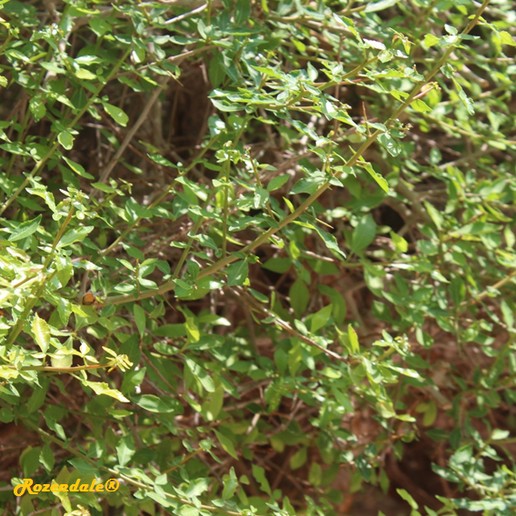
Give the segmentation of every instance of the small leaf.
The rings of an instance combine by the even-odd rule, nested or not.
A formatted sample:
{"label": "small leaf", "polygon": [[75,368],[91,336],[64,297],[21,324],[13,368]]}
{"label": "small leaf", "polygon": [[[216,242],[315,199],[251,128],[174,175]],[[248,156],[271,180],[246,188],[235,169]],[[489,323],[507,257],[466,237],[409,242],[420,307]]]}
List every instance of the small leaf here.
{"label": "small leaf", "polygon": [[384,44],[382,42],[375,40],[368,39],[364,38],[363,40],[366,47],[373,48],[379,50],[385,50],[386,48]]}
{"label": "small leaf", "polygon": [[350,247],[354,253],[359,254],[371,244],[375,239],[377,227],[372,215],[368,214],[361,218],[361,219],[353,231]]}
{"label": "small leaf", "polygon": [[416,99],[412,101],[410,105],[412,109],[413,109],[417,112],[424,113],[428,113],[432,111],[432,108],[426,104],[423,100],[419,99]]}
{"label": "small leaf", "polygon": [[358,353],[359,351],[359,345],[358,336],[355,330],[351,324],[348,324],[348,336],[350,347],[351,352],[354,353]]}
{"label": "small leaf", "polygon": [[88,70],[83,68],[79,68],[74,71],[74,74],[78,79],[83,80],[93,80],[97,79],[97,76]]}
{"label": "small leaf", "polygon": [[292,265],[292,262],[290,258],[285,258],[273,257],[266,261],[262,266],[262,268],[275,272],[279,274],[282,274],[288,271]]}
{"label": "small leaf", "polygon": [[499,32],[499,34],[500,40],[503,45],[516,46],[516,41],[511,35],[508,31],[503,30]]}
{"label": "small leaf", "polygon": [[140,395],[139,401],[137,401],[137,405],[150,412],[157,413],[178,413],[178,405],[176,400],[170,399],[162,399],[154,395],[150,394]]}
{"label": "small leaf", "polygon": [[454,85],[458,96],[460,100],[470,115],[474,114],[475,111],[474,106],[472,101],[467,95],[462,87],[458,81],[454,79],[452,79]]}
{"label": "small leaf", "polygon": [[405,489],[399,489],[401,488],[397,489],[396,490],[399,496],[409,504],[411,508],[415,510],[418,509],[418,505],[416,501],[414,499]]}
{"label": "small leaf", "polygon": [[315,226],[313,227],[317,233],[323,241],[326,246],[338,259],[342,260],[346,258],[346,255],[339,246],[338,240],[334,235]]}
{"label": "small leaf", "polygon": [[427,48],[429,48],[438,44],[439,44],[440,40],[440,39],[433,34],[429,33],[428,32],[423,39],[423,45]]}
{"label": "small leaf", "polygon": [[190,342],[198,342],[200,338],[200,332],[195,319],[194,317],[186,317],[185,327],[186,333]]}
{"label": "small leaf", "polygon": [[71,150],[73,148],[74,138],[74,137],[70,131],[66,130],[64,130],[59,133],[57,137],[58,141],[61,146],[67,150]]}
{"label": "small leaf", "polygon": [[332,310],[332,306],[331,304],[324,307],[320,310],[311,316],[311,332],[315,333],[326,325],[329,320],[331,316]]}
{"label": "small leaf", "polygon": [[393,6],[399,2],[399,0],[381,0],[377,2],[368,2],[365,7],[364,12],[376,12],[387,9],[388,8]]}
{"label": "small leaf", "polygon": [[252,467],[252,474],[255,479],[259,484],[262,491],[270,495],[272,494],[271,488],[267,478],[266,477],[264,468],[260,466],[253,464]]}
{"label": "small leaf", "polygon": [[29,108],[33,116],[35,121],[38,122],[45,116],[46,112],[46,108],[41,96],[33,96],[29,102]]}
{"label": "small leaf", "polygon": [[364,168],[380,187],[384,192],[389,193],[389,187],[388,183],[384,177],[380,174],[375,171],[370,163],[364,162],[360,162],[360,166]]}
{"label": "small leaf", "polygon": [[82,241],[94,228],[94,226],[83,226],[70,230],[64,234],[59,243],[63,247],[71,244],[77,242]]}
{"label": "small leaf", "polygon": [[424,201],[424,205],[432,221],[439,230],[442,229],[443,218],[440,212],[430,203],[426,201]]}
{"label": "small leaf", "polygon": [[186,358],[185,363],[188,367],[192,375],[202,386],[207,392],[211,393],[215,392],[215,385],[212,379],[207,370],[202,367],[196,362],[190,358]]}
{"label": "small leaf", "polygon": [[104,110],[112,117],[114,121],[124,127],[128,124],[129,118],[127,114],[120,108],[116,106],[106,102],[104,102],[103,105]]}
{"label": "small leaf", "polygon": [[73,172],[74,172],[78,175],[87,179],[94,179],[94,176],[90,174],[86,171],[82,165],[64,156],[63,155],[63,160],[66,162]]}
{"label": "small leaf", "polygon": [[304,281],[299,278],[298,277],[292,285],[289,291],[290,304],[294,310],[297,316],[299,316],[305,311],[308,304],[309,298],[309,292]]}
{"label": "small leaf", "polygon": [[43,319],[36,313],[33,320],[31,329],[36,342],[42,351],[46,353],[48,349],[50,336],[50,329],[48,323]]}
{"label": "small leaf", "polygon": [[424,425],[428,427],[433,425],[436,419],[437,415],[437,407],[434,401],[430,400],[427,404],[427,408],[424,413],[423,422]]}
{"label": "small leaf", "polygon": [[247,261],[242,260],[231,264],[227,267],[228,286],[242,285],[248,277],[249,269]]}
{"label": "small leaf", "polygon": [[95,382],[83,380],[83,384],[89,387],[98,395],[105,395],[113,398],[121,402],[129,402],[130,400],[125,397],[121,392],[115,389],[109,387],[108,383],[102,382]]}
{"label": "small leaf", "polygon": [[307,458],[307,449],[304,445],[303,447],[299,448],[290,459],[290,466],[292,470],[294,470],[298,469],[303,466],[306,462]]}
{"label": "small leaf", "polygon": [[504,299],[501,302],[500,306],[502,314],[504,321],[507,326],[509,330],[512,330],[514,326],[514,311],[510,306],[508,302]]}
{"label": "small leaf", "polygon": [[288,174],[282,174],[282,175],[275,177],[269,182],[267,186],[267,190],[270,192],[274,191],[280,188],[285,184],[287,183],[291,176]]}
{"label": "small leaf", "polygon": [[311,485],[316,486],[316,487],[321,485],[322,475],[323,475],[322,470],[322,469],[319,463],[315,462],[313,462],[310,467],[309,472],[309,481]]}
{"label": "small leaf", "polygon": [[224,389],[221,385],[215,389],[215,390],[209,397],[203,405],[203,411],[208,422],[209,421],[214,421],[217,417],[222,409],[224,396]]}
{"label": "small leaf", "polygon": [[55,460],[54,454],[52,450],[48,444],[45,444],[41,450],[40,457],[41,464],[42,464],[48,473],[54,468]]}
{"label": "small leaf", "polygon": [[214,432],[219,442],[224,450],[225,451],[232,457],[237,460],[239,460],[238,454],[232,441],[227,437],[220,432],[216,430],[214,430]]}
{"label": "small leaf", "polygon": [[9,237],[9,241],[13,242],[16,241],[21,240],[31,235],[36,232],[42,219],[42,215],[38,215],[38,216],[31,220],[26,221],[22,223],[16,228],[12,232],[11,236]]}
{"label": "small leaf", "polygon": [[402,236],[398,234],[391,230],[390,235],[391,239],[395,247],[396,251],[403,253],[406,253],[408,249],[408,243]]}
{"label": "small leaf", "polygon": [[62,369],[71,367],[73,362],[73,356],[70,350],[65,349],[67,348],[61,348],[51,355],[51,361],[52,367],[58,368],[62,368]]}
{"label": "small leaf", "polygon": [[120,466],[126,466],[135,452],[134,444],[130,436],[124,436],[119,442],[116,448],[118,461]]}
{"label": "small leaf", "polygon": [[227,500],[231,498],[234,494],[238,486],[238,482],[237,477],[235,473],[234,467],[231,467],[229,473],[230,474],[226,474],[222,477],[223,485],[222,499]]}
{"label": "small leaf", "polygon": [[401,148],[398,142],[392,138],[392,136],[388,133],[383,133],[378,136],[378,141],[387,151],[391,155],[395,157],[399,155],[401,151]]}
{"label": "small leaf", "polygon": [[133,307],[133,313],[135,322],[139,333],[142,338],[145,332],[146,322],[146,317],[145,310],[140,306],[135,304]]}

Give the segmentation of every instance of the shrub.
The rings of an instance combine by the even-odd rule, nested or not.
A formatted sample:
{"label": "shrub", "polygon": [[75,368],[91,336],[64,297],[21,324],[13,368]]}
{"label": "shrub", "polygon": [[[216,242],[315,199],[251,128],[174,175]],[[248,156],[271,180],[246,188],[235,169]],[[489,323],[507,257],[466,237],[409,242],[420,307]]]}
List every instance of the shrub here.
{"label": "shrub", "polygon": [[[2,234],[0,242],[0,420],[4,425],[1,503],[11,513],[98,514],[114,509],[129,514],[342,514],[349,511],[377,511],[359,495],[370,485],[399,494],[413,514],[454,514],[460,509],[507,515],[515,502],[510,407],[514,399],[514,298],[508,294],[514,281],[514,183],[510,147],[513,42],[508,2],[350,1],[104,1],[24,2],[2,0],[0,176]],[[30,477],[37,483],[104,482],[112,476],[121,486],[111,493],[12,493]]]}

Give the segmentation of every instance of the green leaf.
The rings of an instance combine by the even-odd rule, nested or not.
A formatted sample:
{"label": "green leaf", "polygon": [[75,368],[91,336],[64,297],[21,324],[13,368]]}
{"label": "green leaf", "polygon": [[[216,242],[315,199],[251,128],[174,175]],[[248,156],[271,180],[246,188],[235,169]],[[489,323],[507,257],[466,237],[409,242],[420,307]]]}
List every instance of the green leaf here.
{"label": "green leaf", "polygon": [[395,231],[390,231],[390,236],[392,240],[396,250],[397,251],[401,253],[406,253],[408,249],[408,242],[400,235],[399,234],[394,232]]}
{"label": "green leaf", "polygon": [[253,476],[260,486],[261,490],[266,493],[270,495],[272,494],[272,491],[263,467],[253,464],[252,467],[252,472]]}
{"label": "green leaf", "polygon": [[327,305],[317,312],[311,316],[310,320],[312,325],[310,326],[311,332],[316,333],[320,329],[324,327],[330,319],[332,312],[332,305]]}
{"label": "green leaf", "polygon": [[129,118],[125,112],[120,108],[107,102],[103,102],[103,107],[107,114],[111,116],[115,122],[124,127],[128,124]]}
{"label": "green leaf", "polygon": [[429,33],[424,36],[423,41],[423,45],[427,48],[431,48],[431,47],[439,44],[440,43],[440,39],[436,36],[433,34]]}
{"label": "green leaf", "polygon": [[427,212],[435,226],[440,230],[442,229],[443,222],[443,218],[440,212],[430,203],[426,201],[423,202],[423,203],[427,211]]}
{"label": "green leaf", "polygon": [[126,435],[120,440],[116,447],[117,456],[119,464],[122,467],[127,465],[132,457],[135,453],[135,449],[134,444],[132,437]]}
{"label": "green leaf", "polygon": [[62,247],[73,244],[73,243],[83,241],[86,236],[94,229],[94,226],[84,226],[75,228],[66,232],[61,239],[59,243]]}
{"label": "green leaf", "polygon": [[186,331],[185,324],[181,323],[179,324],[167,324],[160,326],[154,330],[154,335],[174,338],[186,336]]}
{"label": "green leaf", "polygon": [[222,499],[227,500],[231,498],[234,494],[238,486],[238,482],[233,465],[230,469],[229,474],[225,474],[222,478],[223,486]]}
{"label": "green leaf", "polygon": [[452,79],[457,93],[460,100],[465,107],[468,113],[468,114],[473,115],[475,112],[474,105],[472,101],[466,94],[464,90],[460,84],[456,79]]}
{"label": "green leaf", "polygon": [[267,190],[270,192],[277,190],[287,183],[291,176],[287,174],[283,174],[276,177],[275,177],[269,182],[267,186]]}
{"label": "green leaf", "polygon": [[41,450],[40,457],[41,464],[43,465],[47,472],[51,472],[54,468],[55,460],[54,454],[52,450],[48,444],[45,444]]}
{"label": "green leaf", "polygon": [[344,251],[340,247],[338,242],[335,236],[315,226],[313,227],[317,233],[321,238],[327,247],[338,259],[342,260],[346,258]]}
{"label": "green leaf", "polygon": [[70,131],[66,130],[62,130],[57,136],[58,141],[61,146],[67,150],[71,150],[73,148],[74,140],[75,139],[73,135]]}
{"label": "green leaf", "polygon": [[195,317],[189,316],[186,319],[185,325],[186,333],[190,342],[198,342],[200,338],[200,331],[196,323]]}
{"label": "green leaf", "polygon": [[288,258],[281,258],[272,258],[266,261],[262,266],[263,268],[277,273],[282,274],[288,271],[292,265],[292,261]]}
{"label": "green leaf", "polygon": [[44,382],[42,387],[36,387],[33,392],[26,404],[27,411],[29,414],[34,412],[40,408],[44,404],[48,390],[48,383]]}
{"label": "green leaf", "polygon": [[401,151],[401,148],[398,142],[388,133],[383,133],[378,136],[378,141],[387,151],[390,155],[395,157],[399,155]]}
{"label": "green leaf", "polygon": [[337,325],[341,325],[345,318],[347,309],[346,304],[344,297],[341,292],[336,289],[329,287],[326,285],[320,285],[319,288],[320,292],[327,296],[331,300],[332,312],[332,316],[334,320]]}
{"label": "green leaf", "polygon": [[65,491],[56,491],[54,494],[59,500],[61,504],[66,512],[66,514],[72,514],[72,506],[69,497],[69,493]]}
{"label": "green leaf", "polygon": [[397,488],[396,491],[400,497],[404,500],[409,504],[411,508],[415,510],[419,508],[417,503],[411,495],[404,489]]}
{"label": "green leaf", "polygon": [[353,231],[350,245],[351,249],[354,253],[359,254],[371,244],[375,240],[377,226],[372,216],[369,214],[362,217]]}
{"label": "green leaf", "polygon": [[36,313],[34,316],[31,327],[32,333],[36,342],[44,354],[47,352],[49,346],[50,336],[50,328],[47,322],[43,319]]}
{"label": "green leaf", "polygon": [[74,70],[74,74],[77,78],[81,80],[85,80],[89,81],[98,79],[97,78],[97,76],[88,70],[83,68],[79,68]]}
{"label": "green leaf", "polygon": [[45,105],[41,96],[35,96],[30,99],[29,104],[29,108],[33,116],[35,121],[38,122],[46,115],[46,109]]}
{"label": "green leaf", "polygon": [[359,165],[367,171],[368,173],[375,181],[385,193],[389,193],[389,186],[387,182],[383,176],[375,171],[370,163],[364,162],[359,162]]}
{"label": "green leaf", "polygon": [[232,286],[241,285],[248,279],[249,269],[247,261],[242,260],[233,263],[229,265],[226,272],[228,279],[227,286]]}
{"label": "green leaf", "polygon": [[134,305],[133,306],[133,313],[135,322],[139,333],[142,338],[145,332],[146,322],[146,317],[145,310],[140,306],[136,304]]}
{"label": "green leaf", "polygon": [[224,451],[226,451],[233,459],[239,460],[238,455],[232,440],[217,430],[213,430],[216,436]]}
{"label": "green leaf", "polygon": [[73,172],[74,172],[78,175],[87,179],[94,179],[94,176],[90,174],[86,171],[82,165],[64,156],[63,155],[63,160],[66,162]]}
{"label": "green leaf", "polygon": [[299,469],[301,467],[306,463],[307,457],[307,449],[305,446],[301,446],[294,454],[290,459],[289,464],[290,462],[290,468],[293,470]]}
{"label": "green leaf", "polygon": [[98,395],[105,395],[113,398],[121,402],[129,402],[130,400],[126,398],[123,394],[116,389],[110,388],[108,384],[104,382],[95,382],[83,380],[82,381],[83,384],[89,387]]}
{"label": "green leaf", "polygon": [[433,426],[437,416],[437,408],[436,403],[432,400],[430,400],[427,404],[427,408],[424,413],[423,422],[424,426]]}
{"label": "green leaf", "polygon": [[41,448],[28,446],[21,454],[19,460],[25,477],[32,477],[35,471],[40,467],[41,453]]}
{"label": "green leaf", "polygon": [[223,386],[219,385],[209,397],[203,405],[203,412],[205,416],[208,421],[214,421],[218,416],[221,410],[223,405],[224,395],[224,390]]}
{"label": "green leaf", "polygon": [[50,192],[48,190],[46,186],[38,182],[33,178],[31,178],[31,183],[32,187],[26,189],[26,191],[32,195],[34,195],[43,199],[52,212],[56,212],[56,207],[54,195]]}
{"label": "green leaf", "polygon": [[511,35],[508,31],[503,30],[499,32],[499,34],[500,40],[502,45],[516,46],[516,41]]}
{"label": "green leaf", "polygon": [[38,215],[38,216],[31,220],[26,221],[18,225],[15,229],[11,230],[11,235],[8,240],[12,242],[21,240],[31,235],[36,232],[39,226],[42,219],[42,215]]}
{"label": "green leaf", "polygon": [[223,55],[220,53],[214,53],[213,57],[210,59],[208,67],[208,76],[212,85],[216,88],[222,83],[226,76],[226,66],[224,62]]}
{"label": "green leaf", "polygon": [[309,291],[304,281],[299,278],[292,284],[289,290],[289,294],[290,304],[294,310],[297,316],[301,316],[307,308],[309,299]]}
{"label": "green leaf", "polygon": [[309,474],[309,480],[310,484],[316,487],[320,486],[321,484],[323,474],[322,469],[320,464],[316,462],[314,462],[310,465]]}
{"label": "green leaf", "polygon": [[432,111],[432,108],[426,104],[423,100],[419,99],[414,99],[410,104],[411,108],[420,113],[428,113]]}
{"label": "green leaf", "polygon": [[207,392],[211,393],[215,392],[215,385],[211,377],[208,372],[195,361],[187,357],[185,360],[186,367],[187,366],[195,379],[199,381],[202,386]]}
{"label": "green leaf", "polygon": [[502,299],[500,305],[501,310],[504,321],[507,326],[508,330],[512,330],[514,326],[514,311],[509,304],[506,299]]}
{"label": "green leaf", "polygon": [[359,353],[360,348],[359,343],[358,336],[355,330],[351,324],[348,324],[348,336],[351,354],[355,354]]}
{"label": "green leaf", "polygon": [[164,399],[160,398],[155,395],[151,394],[142,395],[138,398],[137,405],[150,412],[157,413],[178,413],[178,402],[173,399]]}
{"label": "green leaf", "polygon": [[400,1],[398,0],[380,0],[376,2],[368,2],[365,7],[364,12],[377,12],[383,10],[384,10],[395,5]]}
{"label": "green leaf", "polygon": [[70,349],[62,348],[51,354],[51,361],[52,367],[59,368],[68,368],[72,366],[73,360],[72,350]]}

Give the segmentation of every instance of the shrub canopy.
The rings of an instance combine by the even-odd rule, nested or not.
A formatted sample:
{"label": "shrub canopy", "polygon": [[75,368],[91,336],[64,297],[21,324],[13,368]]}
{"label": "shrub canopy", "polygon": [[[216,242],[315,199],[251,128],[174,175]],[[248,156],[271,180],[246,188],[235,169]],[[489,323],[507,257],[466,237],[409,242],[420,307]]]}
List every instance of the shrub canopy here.
{"label": "shrub canopy", "polygon": [[[0,412],[1,432],[0,503],[11,514],[107,514],[110,506],[127,514],[227,515],[370,514],[386,509],[388,491],[413,514],[453,514],[462,509],[490,514],[508,514],[515,502],[510,407],[514,400],[514,248],[513,103],[514,41],[510,33],[512,17],[509,1],[389,0],[368,1],[228,0],[202,2],[73,0],[48,2],[1,0],[0,35]],[[29,478],[35,483],[120,482],[119,489],[111,493],[52,492],[16,496],[12,489]]]}

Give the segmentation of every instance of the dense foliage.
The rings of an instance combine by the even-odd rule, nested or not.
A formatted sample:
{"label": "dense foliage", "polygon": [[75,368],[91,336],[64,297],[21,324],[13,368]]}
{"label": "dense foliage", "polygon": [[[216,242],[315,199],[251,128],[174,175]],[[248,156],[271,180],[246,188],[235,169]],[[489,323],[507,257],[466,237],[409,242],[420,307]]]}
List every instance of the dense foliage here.
{"label": "dense foliage", "polygon": [[[509,514],[516,502],[514,469],[514,347],[514,222],[513,131],[514,15],[507,0],[250,1],[98,0],[37,1],[0,0],[0,424],[0,503],[8,514],[175,514],[185,516],[216,514],[401,514],[454,514],[461,509],[489,514]],[[36,482],[104,481],[112,477],[120,480],[120,490],[110,493],[42,493],[15,497],[12,488],[30,477]]]}

